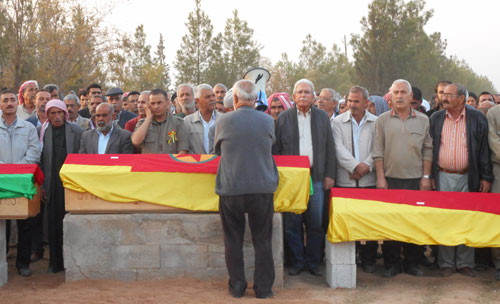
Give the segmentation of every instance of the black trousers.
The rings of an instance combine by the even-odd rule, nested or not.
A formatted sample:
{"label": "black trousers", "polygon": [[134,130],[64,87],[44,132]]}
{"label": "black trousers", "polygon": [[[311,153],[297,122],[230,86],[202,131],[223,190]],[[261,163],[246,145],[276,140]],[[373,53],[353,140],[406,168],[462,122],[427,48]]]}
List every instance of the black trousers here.
{"label": "black trousers", "polygon": [[229,288],[233,290],[240,288],[246,288],[247,285],[244,270],[243,251],[243,241],[245,228],[246,224],[245,213],[248,213],[248,219],[255,251],[254,289],[257,295],[265,295],[270,292],[275,279],[274,264],[272,250],[272,225],[274,209],[273,198],[274,194],[246,194],[234,196],[220,196],[219,205],[219,211],[222,223],[224,235],[225,253],[225,258],[229,276]]}
{"label": "black trousers", "polygon": [[40,212],[38,215],[34,217],[34,221],[32,237],[32,253],[36,253],[37,254],[41,257],[43,257],[44,252],[43,233],[43,221],[45,210],[45,203],[42,202],[40,206]]}
{"label": "black trousers", "polygon": [[[394,267],[402,267],[400,266],[408,267],[417,266],[419,260],[424,253],[424,247],[419,245],[395,241],[384,241],[382,246],[383,252],[384,264],[385,268]],[[420,189],[419,182],[420,184],[420,179],[406,179],[386,178],[389,189],[395,189],[418,190]],[[405,257],[404,262],[401,258],[401,251],[402,247],[404,250]]]}
{"label": "black trousers", "polygon": [[17,269],[24,268],[29,268],[30,264],[32,235],[35,218],[31,217],[23,220],[17,220],[18,238],[18,242],[16,258],[16,265]]}
{"label": "black trousers", "polygon": [[54,273],[64,270],[63,252],[63,221],[65,214],[65,206],[64,189],[61,184],[55,187],[54,186],[51,196],[51,200],[46,205],[48,229],[49,251],[50,249],[49,262],[49,268],[51,268]]}

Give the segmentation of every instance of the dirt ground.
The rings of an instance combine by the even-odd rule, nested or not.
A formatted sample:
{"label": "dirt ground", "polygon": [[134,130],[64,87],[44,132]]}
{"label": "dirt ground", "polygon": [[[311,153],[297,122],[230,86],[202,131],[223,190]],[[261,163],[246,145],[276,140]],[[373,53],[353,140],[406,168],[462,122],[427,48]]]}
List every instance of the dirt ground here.
{"label": "dirt ground", "polygon": [[96,281],[88,280],[65,283],[64,273],[52,274],[47,273],[48,262],[47,257],[30,265],[34,276],[27,278],[20,277],[15,268],[15,253],[12,249],[7,259],[9,266],[9,282],[0,289],[0,303],[149,303],[306,303],[310,304],[321,303],[471,303],[500,303],[500,282],[494,280],[494,271],[491,267],[488,271],[478,273],[478,278],[470,278],[457,274],[447,278],[441,278],[436,270],[425,269],[425,277],[419,278],[401,274],[391,279],[381,277],[383,268],[380,260],[376,274],[367,274],[358,269],[357,289],[329,289],[324,277],[315,277],[306,272],[296,277],[288,277],[285,273],[285,287],[274,289],[275,298],[263,300],[256,299],[251,285],[242,299],[234,299],[227,293],[227,280],[200,280],[188,278],[182,278],[152,281],[124,282],[105,280]]}

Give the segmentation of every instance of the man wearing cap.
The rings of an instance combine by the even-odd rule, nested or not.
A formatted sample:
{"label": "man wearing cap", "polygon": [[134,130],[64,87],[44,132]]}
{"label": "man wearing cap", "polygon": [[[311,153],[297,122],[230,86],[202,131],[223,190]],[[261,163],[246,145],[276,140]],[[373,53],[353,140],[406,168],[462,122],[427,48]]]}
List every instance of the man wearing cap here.
{"label": "man wearing cap", "polygon": [[116,114],[115,122],[123,129],[128,121],[138,116],[133,113],[126,110],[122,109],[122,98],[123,92],[120,88],[114,87],[109,90],[106,94],[108,102],[114,106],[114,111]]}
{"label": "man wearing cap", "polygon": [[142,154],[151,154],[149,153],[159,154],[163,153],[168,154],[186,154],[189,149],[188,135],[185,130],[184,122],[182,118],[175,116],[169,111],[170,103],[167,92],[162,89],[155,89],[150,92],[148,104],[145,108],[146,116],[137,123],[136,128],[131,138],[134,146],[142,149]]}
{"label": "man wearing cap", "polygon": [[[18,118],[16,112],[17,112],[18,104],[15,93],[10,90],[4,90],[0,92],[0,109],[1,113],[0,118],[0,164],[36,164],[40,158],[40,144],[35,127],[30,123]],[[21,276],[30,276],[31,272],[29,269],[31,253],[31,243],[32,227],[34,223],[34,217],[23,220],[17,220],[18,232],[18,244],[16,262],[16,268]]]}
{"label": "man wearing cap", "polygon": [[184,122],[189,139],[189,153],[194,154],[208,154],[210,151],[209,130],[211,126],[215,125],[216,120],[223,114],[215,111],[215,94],[211,86],[207,84],[201,84],[196,87],[195,94],[195,99],[199,109],[198,111],[185,117]]}
{"label": "man wearing cap", "polygon": [[102,103],[97,108],[95,118],[96,116],[96,122],[97,128],[86,131],[82,134],[79,153],[82,154],[131,154],[133,151],[133,146],[130,138],[132,134],[128,131],[114,127],[112,119],[114,109],[113,106],[108,103]]}
{"label": "man wearing cap", "polygon": [[65,202],[64,189],[59,174],[59,172],[68,154],[73,153],[78,153],[83,130],[80,126],[68,122],[69,116],[66,106],[63,101],[55,99],[48,102],[46,106],[46,113],[48,121],[41,127],[40,134],[40,140],[43,145],[40,165],[45,177],[43,184],[43,190],[46,198],[47,206],[47,217],[50,255],[49,262],[49,271],[56,273],[64,270],[63,253],[63,220],[65,213]]}
{"label": "man wearing cap", "polygon": [[35,98],[36,92],[39,88],[36,80],[30,80],[23,83],[19,89],[18,99],[20,105],[17,109],[17,116],[19,119],[26,120],[31,116],[35,115],[36,111],[34,101],[35,103]]}

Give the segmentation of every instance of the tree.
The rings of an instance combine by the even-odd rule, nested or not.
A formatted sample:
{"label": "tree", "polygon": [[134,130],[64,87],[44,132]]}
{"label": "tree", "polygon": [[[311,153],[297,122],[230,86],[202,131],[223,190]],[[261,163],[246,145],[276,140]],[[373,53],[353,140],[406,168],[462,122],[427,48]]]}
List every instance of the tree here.
{"label": "tree", "polygon": [[154,66],[156,72],[153,73],[155,79],[154,82],[155,83],[154,88],[162,88],[167,89],[170,85],[171,81],[169,75],[170,66],[166,63],[165,50],[164,42],[162,34],[160,34],[159,41],[156,52],[155,51]]}
{"label": "tree", "polygon": [[212,45],[212,37],[213,27],[209,18],[201,8],[201,0],[195,0],[195,10],[188,15],[188,22],[185,24],[188,29],[188,33],[182,37],[182,41],[180,49],[177,51],[176,58],[174,65],[178,72],[177,78],[177,82],[180,83],[186,82],[200,84],[205,77],[209,66],[210,48]]}
{"label": "tree", "polygon": [[254,40],[253,42],[253,29],[249,28],[247,21],[241,20],[238,15],[238,10],[233,10],[233,17],[227,20],[222,38],[223,52],[225,72],[225,78],[218,80],[227,84],[232,84],[242,77],[245,72],[249,69],[259,65],[260,57],[260,48]]}

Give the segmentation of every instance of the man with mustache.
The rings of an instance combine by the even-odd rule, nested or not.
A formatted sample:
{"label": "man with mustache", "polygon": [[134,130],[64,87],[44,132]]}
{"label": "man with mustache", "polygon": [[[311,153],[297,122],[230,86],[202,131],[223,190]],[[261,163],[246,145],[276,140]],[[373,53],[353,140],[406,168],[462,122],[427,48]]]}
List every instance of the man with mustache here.
{"label": "man with mustache", "polygon": [[30,80],[23,83],[19,89],[18,97],[20,105],[17,109],[17,117],[23,120],[25,120],[34,115],[35,115],[35,97],[36,93],[39,88],[38,84],[36,80]]}
{"label": "man with mustache", "polygon": [[[432,160],[432,139],[429,133],[429,120],[426,115],[415,110],[410,106],[413,97],[411,84],[407,81],[400,79],[393,82],[391,89],[391,102],[392,110],[381,114],[376,121],[372,155],[375,164],[377,181],[375,186],[379,189],[431,190],[431,183],[430,179]],[[423,254],[423,247],[414,244],[392,241],[384,241],[383,246],[384,264],[385,268],[384,277],[392,277],[404,271],[409,274],[416,276],[423,276],[423,272],[417,265],[419,259]],[[404,266],[401,259],[401,247],[405,248],[405,257]]]}
{"label": "man with mustache", "polygon": [[183,118],[187,116],[196,112],[196,103],[194,97],[194,87],[189,84],[182,84],[178,86],[177,91],[177,101],[180,105],[182,109],[182,112],[177,114],[176,116]]}
{"label": "man with mustache", "polygon": [[129,131],[114,127],[112,119],[114,109],[113,106],[108,103],[102,103],[97,107],[95,116],[97,126],[95,129],[86,131],[82,134],[79,153],[82,154],[131,154],[133,151],[133,146],[131,140],[131,134]]}
{"label": "man with mustache", "polygon": [[189,139],[189,153],[194,154],[207,154],[210,152],[209,137],[209,130],[211,126],[215,125],[216,119],[221,116],[221,113],[215,110],[216,100],[214,91],[210,85],[206,84],[202,84],[196,87],[195,96],[195,100],[199,109],[198,111],[185,117],[184,122]]}
{"label": "man with mustache", "polygon": [[[14,92],[8,89],[0,92],[0,109],[2,113],[0,118],[0,164],[37,164],[40,158],[40,144],[36,129],[32,124],[17,117],[18,102]],[[35,217],[32,217],[24,220],[17,220],[18,232],[18,244],[16,262],[16,267],[20,275],[26,277],[32,274],[29,268],[30,264],[32,234]]]}
{"label": "man with mustache", "polygon": [[78,125],[84,129],[85,131],[89,124],[89,119],[80,116],[78,110],[80,106],[80,101],[78,97],[74,94],[69,94],[64,97],[64,102],[67,108],[69,115],[69,121]]}
{"label": "man with mustache", "polygon": [[[308,156],[311,169],[311,176],[314,193],[310,196],[307,209],[304,214],[284,213],[285,231],[285,238],[291,253],[293,266],[288,270],[288,275],[299,275],[304,269],[316,276],[322,276],[319,268],[321,261],[321,245],[324,241],[322,225],[324,194],[323,190],[329,190],[334,186],[337,168],[335,149],[329,115],[324,111],[313,107],[315,92],[313,83],[306,79],[301,79],[294,84],[293,96],[296,106],[281,113],[276,121],[276,141],[273,147],[273,155],[299,155]],[[304,232],[303,225],[305,221],[307,245],[304,247]]]}
{"label": "man with mustache", "polygon": [[137,111],[138,117],[136,117],[130,120],[125,124],[125,128],[123,129],[127,130],[132,133],[134,131],[137,124],[140,119],[145,118],[146,114],[145,113],[145,107],[147,106],[148,98],[149,100],[149,95],[151,91],[147,90],[148,91],[143,91],[139,96],[137,102]]}
{"label": "man with mustache", "polygon": [[90,98],[89,104],[87,109],[88,109],[90,114],[90,118],[87,123],[84,124],[82,128],[85,130],[89,130],[94,129],[96,125],[95,118],[96,109],[98,105],[104,102],[104,98],[100,95],[92,95]]}
{"label": "man with mustache", "polygon": [[46,104],[50,101],[51,97],[50,92],[45,89],[41,89],[36,92],[35,97],[35,105],[36,111],[35,115],[29,117],[26,121],[30,122],[31,123],[36,127],[41,126],[46,120],[45,108]]}
{"label": "man with mustache", "polygon": [[68,122],[69,116],[66,106],[62,100],[54,99],[47,103],[46,107],[47,123],[46,128],[40,128],[40,140],[43,146],[40,165],[45,177],[43,184],[44,197],[47,204],[47,217],[50,255],[49,262],[49,271],[56,273],[64,270],[63,251],[63,220],[65,213],[65,200],[64,189],[59,174],[59,172],[68,154],[73,153],[78,153],[83,129],[77,125]]}

